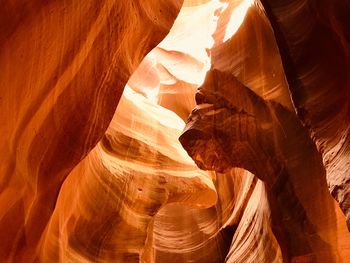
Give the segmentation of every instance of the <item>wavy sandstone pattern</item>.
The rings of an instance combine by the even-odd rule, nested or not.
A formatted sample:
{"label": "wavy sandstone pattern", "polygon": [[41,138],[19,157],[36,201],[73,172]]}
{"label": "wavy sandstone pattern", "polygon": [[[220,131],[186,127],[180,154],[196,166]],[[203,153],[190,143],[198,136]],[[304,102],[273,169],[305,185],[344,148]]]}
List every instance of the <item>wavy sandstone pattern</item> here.
{"label": "wavy sandstone pattern", "polygon": [[235,263],[240,262],[347,262],[350,257],[349,210],[350,206],[349,167],[349,130],[350,116],[349,71],[350,7],[347,1],[234,0],[80,1],[10,1],[3,2],[0,11],[0,148],[2,159],[0,166],[0,262],[157,262]]}
{"label": "wavy sandstone pattern", "polygon": [[0,257],[5,260],[12,258],[16,262],[28,262],[35,258],[36,246],[53,211],[60,188],[68,174],[102,137],[113,115],[126,82],[141,60],[167,33],[173,22],[181,5],[181,1],[126,1],[107,1],[69,2],[50,1],[48,2],[36,1],[26,4],[19,1],[6,1],[1,7],[1,51],[0,55],[1,67],[1,119],[6,121],[6,125],[1,125],[3,160],[1,168],[1,232]]}

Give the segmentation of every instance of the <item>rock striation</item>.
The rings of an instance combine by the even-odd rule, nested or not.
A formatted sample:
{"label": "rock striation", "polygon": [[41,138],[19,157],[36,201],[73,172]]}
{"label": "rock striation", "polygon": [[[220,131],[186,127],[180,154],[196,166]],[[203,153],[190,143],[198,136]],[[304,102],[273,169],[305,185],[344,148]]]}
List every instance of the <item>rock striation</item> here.
{"label": "rock striation", "polygon": [[22,1],[10,0],[3,2],[0,11],[0,174],[0,262],[16,263],[41,262],[78,263],[101,262],[183,263],[290,262],[348,262],[350,257],[350,217],[349,142],[350,108],[349,54],[350,4],[340,0],[317,1],[311,0],[222,0],[70,1]]}
{"label": "rock striation", "polygon": [[104,134],[112,118],[126,82],[146,54],[163,39],[171,27],[181,6],[182,1],[113,1],[108,0],[83,2],[35,1],[23,3],[19,1],[5,1],[1,7],[0,54],[1,71],[0,76],[1,108],[0,147],[2,153],[1,172],[0,257],[2,262],[33,262],[37,256],[37,247],[54,209],[62,184],[73,169],[94,147]]}

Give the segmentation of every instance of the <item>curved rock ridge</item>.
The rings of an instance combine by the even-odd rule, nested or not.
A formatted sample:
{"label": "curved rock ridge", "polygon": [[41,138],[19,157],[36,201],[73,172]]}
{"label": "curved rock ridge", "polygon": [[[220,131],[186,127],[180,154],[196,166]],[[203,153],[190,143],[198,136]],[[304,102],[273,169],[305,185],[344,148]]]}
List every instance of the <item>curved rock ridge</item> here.
{"label": "curved rock ridge", "polygon": [[[166,204],[174,202],[195,207],[210,207],[216,203],[216,191],[209,174],[198,169],[177,141],[183,126],[183,121],[172,112],[151,103],[145,98],[126,87],[124,94],[119,103],[116,113],[103,138],[81,163],[76,167],[65,181],[58,197],[57,204],[41,246],[41,261],[68,262],[88,262],[97,260],[103,262],[151,262],[142,251],[147,250],[145,246],[148,230],[151,226],[153,216]],[[155,131],[152,127],[159,127]]]}
{"label": "curved rock ridge", "polygon": [[[272,213],[271,220],[259,223],[270,226],[281,247],[283,258],[288,261],[306,255],[314,260],[324,262],[335,262],[339,260],[345,260],[349,254],[347,249],[343,250],[341,245],[334,243],[334,237],[341,238],[345,237],[344,242],[348,242],[350,237],[345,228],[344,224],[337,222],[337,216],[334,212],[334,205],[327,192],[323,166],[319,155],[308,135],[294,114],[275,102],[263,100],[253,92],[242,84],[230,73],[213,69],[207,73],[205,81],[196,95],[197,106],[190,116],[184,132],[180,138],[182,144],[200,168],[207,170],[214,170],[220,172],[226,172],[233,167],[245,168],[254,174],[266,184],[267,198],[264,204],[270,204],[270,208],[264,208]],[[313,208],[321,204],[328,214],[320,221],[320,212]],[[253,246],[255,239],[246,240],[240,246]],[[236,251],[230,255],[238,261],[240,251]],[[315,183],[318,187],[316,193],[308,191]],[[251,226],[239,231],[258,231]],[[256,208],[256,204],[250,204],[257,209],[254,213],[259,213],[262,206]],[[243,235],[237,231],[233,239],[234,245],[236,236]],[[242,262],[246,262],[242,253]],[[251,250],[246,257],[251,256]],[[261,262],[267,262],[265,257]],[[262,253],[262,248],[257,252]]]}
{"label": "curved rock ridge", "polygon": [[349,218],[349,84],[349,5],[346,1],[282,0],[192,0],[122,1],[110,0],[79,2],[9,0],[3,3],[0,12],[0,148],[2,159],[0,167],[0,262],[60,262],[88,263],[92,262],[193,263],[347,262],[350,257],[350,235],[346,223]]}
{"label": "curved rock ridge", "polygon": [[55,206],[57,196],[67,175],[96,144],[102,137],[112,118],[126,82],[144,56],[163,39],[171,27],[183,1],[115,1],[111,0],[82,2],[40,1],[23,2],[14,0],[1,3],[0,20],[0,63],[1,67],[0,78],[1,107],[0,144],[1,153],[0,216],[0,258],[2,262],[32,262],[36,256],[36,247]]}
{"label": "curved rock ridge", "polygon": [[268,201],[266,189],[263,182],[259,180],[256,184],[246,206],[244,213],[241,218],[240,222],[233,237],[230,249],[225,261],[229,263],[234,262],[282,262],[283,260],[280,247],[274,235],[270,224],[271,218],[271,213]]}
{"label": "curved rock ridge", "polygon": [[[218,192],[218,201],[215,207],[207,209],[188,209],[176,205],[166,206],[156,215],[154,225],[154,237],[156,262],[162,262],[166,260],[172,262],[248,262],[252,260],[256,262],[282,262],[281,251],[269,225],[270,211],[265,203],[267,199],[264,189],[264,184],[248,172],[242,169],[232,169],[228,174],[218,174],[215,185]],[[246,239],[256,241],[246,243]],[[252,231],[246,227],[254,226]],[[262,221],[256,221],[257,215]]]}

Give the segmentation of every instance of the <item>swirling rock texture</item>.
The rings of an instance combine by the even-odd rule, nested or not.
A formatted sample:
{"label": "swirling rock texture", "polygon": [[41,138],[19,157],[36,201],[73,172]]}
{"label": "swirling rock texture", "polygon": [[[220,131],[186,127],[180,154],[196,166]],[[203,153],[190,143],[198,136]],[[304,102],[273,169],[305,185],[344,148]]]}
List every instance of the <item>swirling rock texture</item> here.
{"label": "swirling rock texture", "polygon": [[1,174],[1,227],[0,256],[3,262],[9,260],[16,262],[31,262],[38,257],[38,244],[51,217],[63,182],[75,166],[80,162],[102,137],[112,118],[126,82],[143,57],[165,37],[172,25],[181,6],[181,1],[107,1],[80,1],[39,1],[24,2],[18,1],[6,1],[1,3],[1,51],[0,55],[1,67],[1,147],[2,151]]}
{"label": "swirling rock texture", "polygon": [[350,262],[349,210],[350,206],[349,156],[350,90],[349,70],[350,6],[347,1],[206,0],[86,1],[10,1],[1,2],[0,17],[0,132],[1,169],[0,194],[0,262],[208,262]]}

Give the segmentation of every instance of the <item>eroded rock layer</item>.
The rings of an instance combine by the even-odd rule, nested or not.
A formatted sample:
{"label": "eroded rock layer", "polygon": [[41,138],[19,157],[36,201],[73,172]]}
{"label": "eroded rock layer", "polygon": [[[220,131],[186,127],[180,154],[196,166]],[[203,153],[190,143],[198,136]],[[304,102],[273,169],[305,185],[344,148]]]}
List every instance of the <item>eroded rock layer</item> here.
{"label": "eroded rock layer", "polygon": [[[250,90],[239,82],[232,74],[215,70],[211,70],[196,96],[198,106],[194,110],[191,115],[185,131],[179,139],[190,155],[202,169],[223,172],[227,171],[232,167],[239,167],[249,170],[265,183],[271,208],[272,216],[271,227],[281,246],[283,255],[286,260],[299,256],[307,255],[317,261],[336,262],[337,258],[345,259],[348,252],[332,242],[333,238],[348,234],[344,224],[337,222],[337,216],[333,213],[334,205],[327,189],[325,173],[320,157],[307,133],[294,114],[278,104],[271,101],[264,101]],[[313,187],[317,187],[317,193],[309,191]],[[324,208],[318,211],[313,208],[321,206]],[[322,213],[328,209],[327,217]],[[344,241],[348,243],[349,237]],[[338,255],[334,254],[336,250]]]}
{"label": "eroded rock layer", "polygon": [[167,263],[192,262],[200,263],[243,262],[347,262],[350,257],[350,236],[346,224],[349,219],[349,60],[349,4],[345,1],[204,0],[118,1],[114,0],[61,2],[57,1],[12,1],[3,2],[0,12],[0,144],[0,262],[120,262]]}
{"label": "eroded rock layer", "polygon": [[0,78],[1,106],[0,148],[2,152],[1,179],[0,249],[0,258],[4,261],[11,258],[15,262],[30,262],[35,258],[37,244],[53,211],[60,188],[68,174],[102,137],[111,120],[126,82],[144,56],[165,37],[173,23],[181,6],[181,1],[113,1],[107,0],[82,2],[40,1],[25,2],[17,1],[8,1],[1,3],[0,60],[1,67]]}
{"label": "eroded rock layer", "polygon": [[262,1],[275,32],[290,89],[291,95],[299,117],[308,129],[319,150],[323,157],[323,162],[327,171],[327,180],[331,194],[337,200],[347,219],[348,228],[350,229],[350,190],[349,186],[350,178],[350,97],[350,19],[347,15],[350,11],[350,4],[346,1],[301,1]]}

